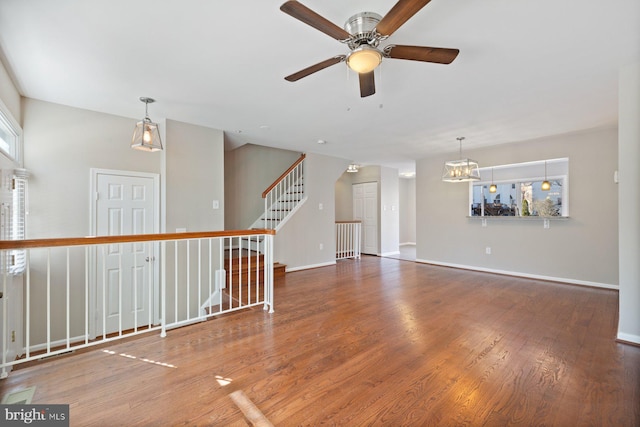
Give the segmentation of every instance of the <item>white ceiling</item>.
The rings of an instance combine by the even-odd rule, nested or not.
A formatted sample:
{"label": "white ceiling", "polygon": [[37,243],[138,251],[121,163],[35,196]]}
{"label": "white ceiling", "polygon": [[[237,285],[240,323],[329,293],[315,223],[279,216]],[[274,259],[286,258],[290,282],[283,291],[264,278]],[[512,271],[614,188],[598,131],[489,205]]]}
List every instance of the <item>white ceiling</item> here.
{"label": "white ceiling", "polygon": [[[138,119],[144,115],[144,105],[138,100],[141,95],[157,99],[148,109],[153,121],[168,118],[224,130],[230,145],[250,143],[341,157],[362,164],[378,164],[398,168],[400,172],[413,171],[415,160],[437,152],[458,153],[457,136],[465,136],[464,148],[474,148],[617,124],[617,79],[620,66],[640,61],[640,1],[636,0],[483,0],[433,0],[383,43],[459,48],[459,57],[449,66],[386,58],[376,73],[376,95],[360,99],[357,78],[343,62],[293,83],[284,80],[284,76],[348,50],[345,45],[279,11],[282,0],[217,1],[213,0],[0,0],[0,55],[23,96]],[[306,0],[302,3],[341,27],[351,15],[366,10],[384,15],[396,1],[392,0]]]}

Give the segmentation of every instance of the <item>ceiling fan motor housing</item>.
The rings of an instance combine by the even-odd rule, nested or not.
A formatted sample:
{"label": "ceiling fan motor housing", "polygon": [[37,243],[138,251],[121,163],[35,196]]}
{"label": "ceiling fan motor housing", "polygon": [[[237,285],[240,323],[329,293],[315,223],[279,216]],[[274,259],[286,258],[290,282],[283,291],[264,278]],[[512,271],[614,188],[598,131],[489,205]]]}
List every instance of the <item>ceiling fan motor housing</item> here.
{"label": "ceiling fan motor housing", "polygon": [[344,26],[345,31],[349,32],[353,37],[348,42],[349,47],[353,50],[365,43],[376,48],[380,41],[380,37],[374,30],[382,18],[382,16],[373,12],[361,12],[354,15],[348,19]]}

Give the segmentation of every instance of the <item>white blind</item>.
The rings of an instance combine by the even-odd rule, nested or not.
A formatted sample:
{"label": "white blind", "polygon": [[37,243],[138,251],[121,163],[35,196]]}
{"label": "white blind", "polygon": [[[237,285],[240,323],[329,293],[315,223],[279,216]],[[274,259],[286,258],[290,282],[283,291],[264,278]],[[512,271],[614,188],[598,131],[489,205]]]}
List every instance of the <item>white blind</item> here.
{"label": "white blind", "polygon": [[[12,182],[12,199],[10,228],[11,240],[24,240],[26,236],[26,222],[28,199],[28,173],[24,170],[16,170]],[[12,250],[8,261],[9,273],[14,274],[21,274],[25,271],[26,263],[26,250]]]}

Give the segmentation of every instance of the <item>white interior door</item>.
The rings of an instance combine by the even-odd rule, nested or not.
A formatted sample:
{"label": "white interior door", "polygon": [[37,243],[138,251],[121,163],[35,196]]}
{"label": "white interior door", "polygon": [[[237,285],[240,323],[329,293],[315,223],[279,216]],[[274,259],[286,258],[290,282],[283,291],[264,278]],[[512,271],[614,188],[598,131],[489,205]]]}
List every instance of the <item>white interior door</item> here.
{"label": "white interior door", "polygon": [[377,182],[354,184],[352,188],[353,200],[353,219],[362,221],[362,253],[378,255],[378,212],[377,189]]}
{"label": "white interior door", "polygon": [[[96,254],[96,285],[97,335],[102,334],[102,319],[105,319],[106,332],[110,333],[151,324],[155,319],[153,295],[157,293],[157,269],[154,265],[156,259],[157,243],[125,243],[110,245],[99,248]],[[100,236],[113,235],[147,234],[157,232],[157,211],[158,207],[157,192],[157,175],[115,171],[95,171],[93,178],[96,197],[95,204],[95,234]]]}

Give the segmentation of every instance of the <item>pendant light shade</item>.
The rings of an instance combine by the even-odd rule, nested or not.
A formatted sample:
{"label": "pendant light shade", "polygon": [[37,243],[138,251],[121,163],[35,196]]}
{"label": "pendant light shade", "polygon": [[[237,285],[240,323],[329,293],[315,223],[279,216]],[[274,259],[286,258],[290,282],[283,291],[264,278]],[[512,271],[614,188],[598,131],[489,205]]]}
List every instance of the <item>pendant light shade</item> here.
{"label": "pendant light shade", "polygon": [[491,169],[492,173],[492,182],[489,188],[489,192],[492,193],[496,193],[497,191],[497,187],[494,182],[494,168]]}
{"label": "pendant light shade", "polygon": [[544,164],[545,166],[545,178],[541,185],[541,190],[544,191],[548,191],[551,189],[551,185],[549,181],[547,179],[547,162],[546,159]]}
{"label": "pendant light shade", "polygon": [[466,138],[460,137],[456,139],[459,141],[460,149],[460,160],[445,161],[442,177],[442,181],[447,182],[462,182],[475,181],[480,179],[479,164],[475,161],[470,159],[462,158],[462,149],[461,147],[462,141]]}
{"label": "pendant light shade", "polygon": [[162,150],[163,148],[159,132],[159,128],[157,123],[152,122],[148,115],[148,104],[156,101],[154,99],[146,97],[141,97],[140,100],[145,103],[145,116],[143,120],[139,121],[136,125],[131,144],[131,148],[143,151],[153,152]]}

